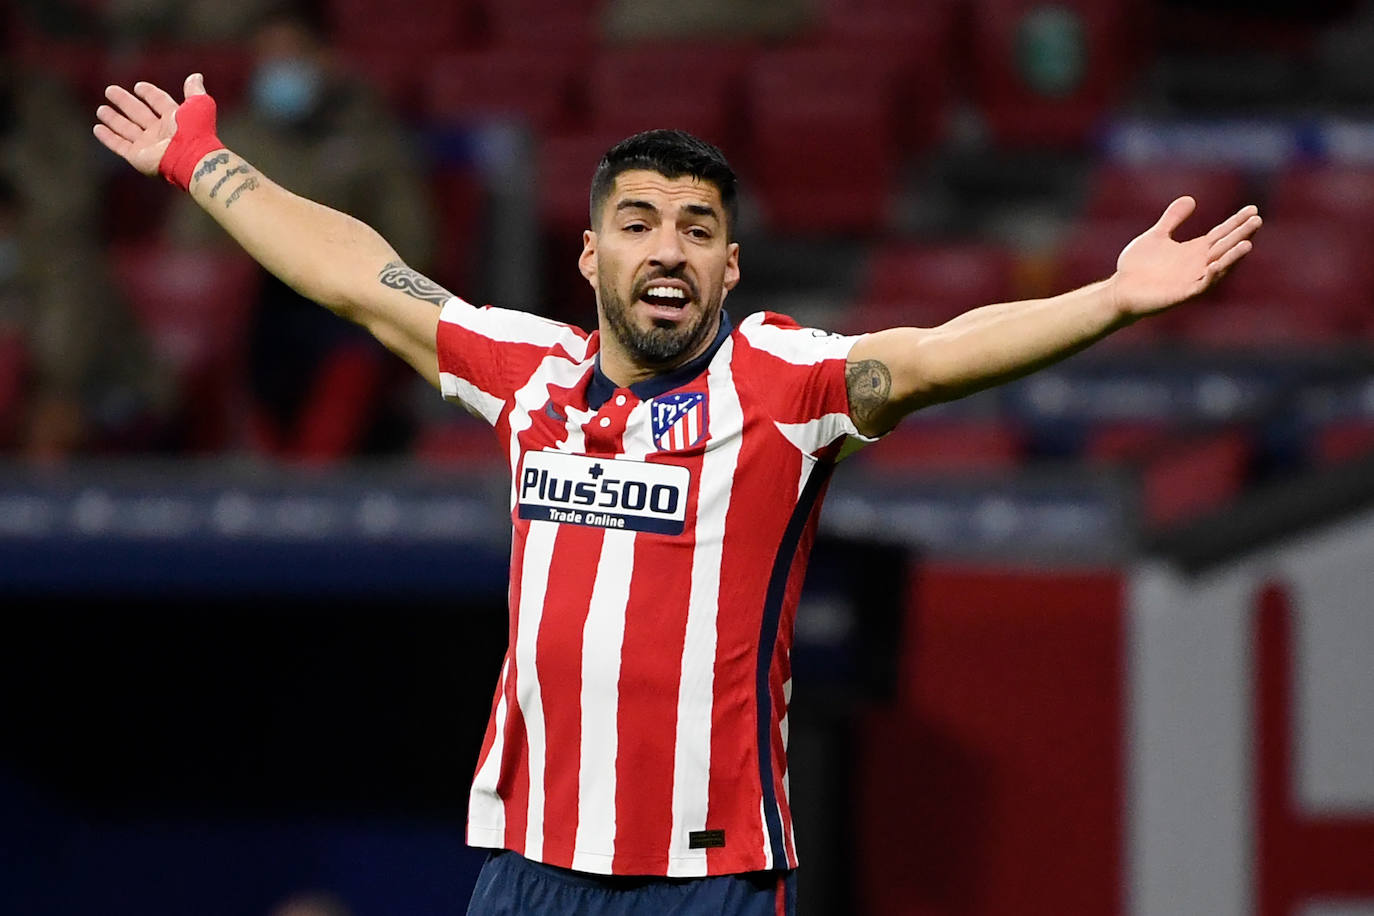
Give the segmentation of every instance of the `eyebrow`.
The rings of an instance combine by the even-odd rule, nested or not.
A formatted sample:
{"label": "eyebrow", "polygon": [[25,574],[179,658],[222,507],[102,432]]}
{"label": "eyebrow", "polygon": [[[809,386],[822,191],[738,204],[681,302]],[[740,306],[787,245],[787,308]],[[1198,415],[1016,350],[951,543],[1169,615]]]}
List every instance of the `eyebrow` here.
{"label": "eyebrow", "polygon": [[[618,202],[616,206],[616,212],[632,209],[639,209],[655,213],[659,210],[653,203],[644,200],[630,199],[625,199]],[[704,204],[686,204],[682,209],[693,215],[712,219],[719,221],[720,217],[715,208]]]}

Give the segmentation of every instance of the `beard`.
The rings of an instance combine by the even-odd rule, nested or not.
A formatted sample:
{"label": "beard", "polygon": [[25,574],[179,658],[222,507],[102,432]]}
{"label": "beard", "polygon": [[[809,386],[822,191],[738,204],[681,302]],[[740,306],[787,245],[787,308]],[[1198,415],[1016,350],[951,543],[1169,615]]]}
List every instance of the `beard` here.
{"label": "beard", "polygon": [[[662,326],[655,324],[646,329],[635,325],[630,317],[631,303],[638,300],[653,279],[662,279],[657,276],[637,283],[632,302],[627,302],[605,283],[599,283],[600,303],[610,329],[620,343],[637,362],[650,367],[671,367],[685,355],[693,353],[714,330],[709,318],[719,312],[720,296],[716,297],[699,312],[694,320]],[[695,302],[697,294],[693,283],[692,295]]]}

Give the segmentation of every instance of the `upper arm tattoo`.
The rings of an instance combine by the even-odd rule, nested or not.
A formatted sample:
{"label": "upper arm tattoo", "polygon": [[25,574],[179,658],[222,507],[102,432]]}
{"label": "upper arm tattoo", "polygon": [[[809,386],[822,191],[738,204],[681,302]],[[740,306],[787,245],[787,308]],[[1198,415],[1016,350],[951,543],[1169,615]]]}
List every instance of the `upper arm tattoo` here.
{"label": "upper arm tattoo", "polygon": [[400,261],[392,261],[383,268],[379,275],[379,282],[383,285],[400,291],[415,298],[441,305],[453,295],[433,281],[410,268]]}
{"label": "upper arm tattoo", "polygon": [[851,418],[861,426],[869,423],[888,402],[891,391],[891,373],[884,362],[874,359],[867,359],[856,362],[849,362],[846,367],[846,382]]}

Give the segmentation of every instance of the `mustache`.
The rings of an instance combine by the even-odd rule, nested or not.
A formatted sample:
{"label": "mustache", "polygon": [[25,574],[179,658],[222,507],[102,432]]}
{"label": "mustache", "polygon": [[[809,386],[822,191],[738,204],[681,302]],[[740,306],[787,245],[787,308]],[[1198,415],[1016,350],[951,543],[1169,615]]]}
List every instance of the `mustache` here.
{"label": "mustache", "polygon": [[641,298],[648,287],[658,280],[680,280],[686,284],[690,295],[693,301],[699,301],[699,292],[697,286],[686,274],[684,266],[670,270],[659,269],[648,275],[636,283],[633,289],[633,301]]}

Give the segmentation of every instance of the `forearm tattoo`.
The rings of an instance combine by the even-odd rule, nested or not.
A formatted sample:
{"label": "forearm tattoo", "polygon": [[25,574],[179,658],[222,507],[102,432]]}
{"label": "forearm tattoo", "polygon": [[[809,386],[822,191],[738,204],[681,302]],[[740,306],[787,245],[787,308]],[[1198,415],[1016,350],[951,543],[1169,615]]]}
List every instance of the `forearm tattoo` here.
{"label": "forearm tattoo", "polygon": [[851,418],[862,425],[871,421],[888,402],[891,391],[891,373],[887,366],[879,360],[867,359],[846,365],[846,381]]}
{"label": "forearm tattoo", "polygon": [[383,285],[400,291],[412,297],[439,305],[451,298],[452,294],[433,281],[410,268],[400,261],[394,261],[387,264],[379,274],[379,282]]}
{"label": "forearm tattoo", "polygon": [[228,197],[225,202],[226,209],[231,206],[239,199],[242,194],[249,192],[259,187],[259,183],[256,177],[251,176],[242,181]]}
{"label": "forearm tattoo", "polygon": [[228,162],[230,158],[228,152],[221,152],[204,160],[193,173],[191,183],[194,184],[201,178],[215,171],[219,166]]}
{"label": "forearm tattoo", "polygon": [[221,187],[233,176],[237,174],[251,174],[251,167],[245,163],[227,170],[224,174],[215,184],[209,193],[210,198],[215,198]]}

